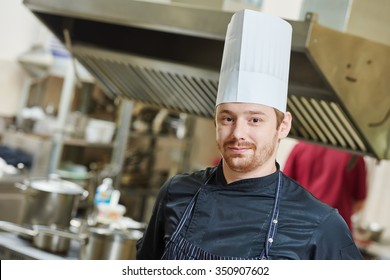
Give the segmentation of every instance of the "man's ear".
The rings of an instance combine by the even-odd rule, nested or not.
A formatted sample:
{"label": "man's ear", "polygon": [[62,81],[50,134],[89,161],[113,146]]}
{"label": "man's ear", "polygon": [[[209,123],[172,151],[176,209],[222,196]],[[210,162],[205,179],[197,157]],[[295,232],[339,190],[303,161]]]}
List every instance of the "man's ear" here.
{"label": "man's ear", "polygon": [[291,129],[292,120],[292,116],[290,112],[286,112],[282,121],[279,128],[279,138],[282,139],[287,137]]}

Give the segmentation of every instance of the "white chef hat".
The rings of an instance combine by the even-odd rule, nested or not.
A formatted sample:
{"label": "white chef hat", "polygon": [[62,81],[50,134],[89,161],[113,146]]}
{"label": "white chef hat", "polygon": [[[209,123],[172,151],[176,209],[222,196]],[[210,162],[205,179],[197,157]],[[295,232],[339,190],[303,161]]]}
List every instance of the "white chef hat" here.
{"label": "white chef hat", "polygon": [[288,22],[278,17],[260,12],[251,10],[241,10],[234,14],[228,26],[225,43],[220,74],[216,105],[228,102],[234,102],[257,103],[273,107],[283,112],[286,112],[288,81],[291,48],[292,28]]}

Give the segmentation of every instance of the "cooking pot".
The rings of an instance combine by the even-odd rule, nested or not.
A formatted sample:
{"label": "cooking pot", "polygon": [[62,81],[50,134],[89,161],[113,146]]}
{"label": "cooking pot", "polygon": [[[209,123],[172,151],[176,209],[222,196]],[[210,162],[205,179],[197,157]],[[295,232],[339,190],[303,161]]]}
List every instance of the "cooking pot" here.
{"label": "cooking pot", "polygon": [[21,215],[19,219],[19,224],[36,225],[54,225],[65,228],[69,227],[71,219],[75,217],[80,199],[84,199],[87,198],[89,193],[82,187],[72,182],[60,179],[58,175],[53,174],[48,177],[50,178],[41,178],[25,180],[23,183],[16,183],[15,186],[23,191],[24,197],[21,211]]}
{"label": "cooking pot", "polygon": [[20,234],[24,236],[28,236],[32,238],[33,245],[38,248],[43,250],[57,254],[66,254],[69,250],[71,238],[63,236],[63,231],[58,230],[53,227],[38,225],[34,225],[30,228],[24,227],[10,222],[4,221],[0,221],[0,229],[10,232]]}
{"label": "cooking pot", "polygon": [[97,227],[88,229],[87,237],[82,238],[80,253],[80,259],[87,260],[127,260],[129,259],[136,260],[136,241],[142,236],[142,232],[135,230],[128,231]]}
{"label": "cooking pot", "polygon": [[31,229],[10,222],[0,221],[0,229],[7,231],[31,236],[33,241],[33,245],[40,249],[54,253],[63,254],[67,252],[70,246],[70,242],[72,239],[80,242],[79,258],[83,260],[119,260],[136,259],[136,241],[142,236],[142,232],[135,230],[128,231],[115,229],[94,227],[89,227],[84,233],[73,233],[69,231],[58,229],[52,227],[39,225],[33,225]]}

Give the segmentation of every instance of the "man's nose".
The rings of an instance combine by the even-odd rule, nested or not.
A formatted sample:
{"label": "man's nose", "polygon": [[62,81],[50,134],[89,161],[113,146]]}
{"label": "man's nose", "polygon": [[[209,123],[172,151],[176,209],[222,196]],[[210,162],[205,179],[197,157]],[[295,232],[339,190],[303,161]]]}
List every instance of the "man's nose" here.
{"label": "man's nose", "polygon": [[248,127],[245,122],[238,120],[237,120],[233,127],[232,134],[233,137],[240,140],[241,139],[246,139],[246,136],[248,131]]}

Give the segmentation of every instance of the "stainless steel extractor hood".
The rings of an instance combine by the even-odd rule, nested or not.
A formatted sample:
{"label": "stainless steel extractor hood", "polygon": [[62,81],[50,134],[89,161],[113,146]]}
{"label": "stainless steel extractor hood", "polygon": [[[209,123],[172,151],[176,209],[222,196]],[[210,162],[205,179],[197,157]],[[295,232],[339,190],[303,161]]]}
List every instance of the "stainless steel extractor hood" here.
{"label": "stainless steel extractor hood", "polygon": [[[111,0],[25,0],[24,4],[66,45],[76,59],[93,74],[107,94],[124,97],[137,101],[191,114],[211,118],[213,113],[226,28],[232,13],[218,10],[205,9],[176,4],[166,4],[147,1]],[[370,155],[380,159],[390,159],[390,46],[378,43],[327,28],[317,24],[313,15],[309,13],[305,21],[289,21],[293,27],[293,35],[288,107],[294,117],[291,137],[331,146],[356,153]]]}

